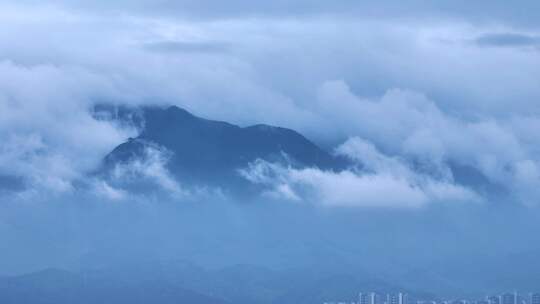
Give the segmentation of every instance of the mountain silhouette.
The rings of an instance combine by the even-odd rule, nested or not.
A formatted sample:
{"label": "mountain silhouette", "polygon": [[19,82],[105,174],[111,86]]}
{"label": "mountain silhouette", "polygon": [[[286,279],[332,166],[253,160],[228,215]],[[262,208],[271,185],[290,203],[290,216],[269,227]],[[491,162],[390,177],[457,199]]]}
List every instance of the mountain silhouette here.
{"label": "mountain silhouette", "polygon": [[173,176],[185,183],[216,186],[227,189],[248,189],[251,185],[238,173],[239,169],[246,168],[250,162],[260,159],[272,162],[279,162],[295,168],[314,167],[326,170],[336,170],[344,166],[345,161],[334,156],[325,151],[299,133],[290,129],[260,124],[246,127],[241,127],[225,122],[200,118],[179,107],[173,106],[167,108],[153,107],[143,108],[139,113],[141,120],[141,130],[140,134],[115,148],[104,160],[104,168],[109,171],[119,164],[126,164],[132,161],[143,158],[149,149],[158,150],[166,159],[166,167]]}

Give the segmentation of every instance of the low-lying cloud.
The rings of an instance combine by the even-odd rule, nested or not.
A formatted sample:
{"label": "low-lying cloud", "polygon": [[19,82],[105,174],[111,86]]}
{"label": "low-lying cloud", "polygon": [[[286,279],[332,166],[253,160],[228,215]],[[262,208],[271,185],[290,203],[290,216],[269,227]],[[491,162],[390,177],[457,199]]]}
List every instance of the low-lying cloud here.
{"label": "low-lying cloud", "polygon": [[114,90],[103,76],[78,68],[63,68],[50,65],[28,66],[18,65],[8,61],[0,62],[0,112],[3,116],[0,120],[0,170],[2,174],[22,178],[28,189],[34,191],[41,189],[59,192],[71,191],[74,181],[97,167],[106,153],[130,134],[133,134],[133,130],[120,128],[109,122],[94,119],[88,109],[95,98],[109,94],[114,95]]}
{"label": "low-lying cloud", "polygon": [[463,202],[476,203],[481,202],[482,198],[471,189],[455,184],[451,177],[436,177],[428,173],[422,174],[415,171],[405,162],[397,158],[387,156],[378,151],[372,144],[359,138],[352,138],[337,148],[336,153],[354,161],[356,165],[349,169],[340,172],[326,171],[315,168],[297,169],[261,160],[257,160],[244,169],[240,170],[240,174],[253,183],[265,186],[267,190],[264,194],[273,198],[289,200],[295,202],[301,202],[318,204],[323,206],[354,207],[418,208],[430,203],[436,203],[440,202],[453,203]]}
{"label": "low-lying cloud", "polygon": [[[432,176],[451,177],[452,169],[448,166],[455,164],[476,169],[494,185],[500,188],[506,189],[523,203],[529,204],[537,200],[531,196],[529,200],[523,198],[535,193],[520,186],[520,175],[529,174],[528,182],[540,186],[540,176],[534,173],[538,170],[537,144],[532,142],[528,138],[531,131],[536,129],[540,118],[533,116],[515,116],[508,119],[497,119],[493,117],[479,117],[471,119],[445,113],[432,101],[422,94],[401,90],[390,90],[378,100],[357,97],[343,81],[334,81],[324,84],[320,89],[317,105],[327,122],[347,136],[361,136],[390,154],[415,164],[420,170],[427,170]],[[382,163],[387,165],[388,161],[382,162],[376,157],[367,157],[375,153],[365,149],[357,157],[369,168],[375,169]]]}

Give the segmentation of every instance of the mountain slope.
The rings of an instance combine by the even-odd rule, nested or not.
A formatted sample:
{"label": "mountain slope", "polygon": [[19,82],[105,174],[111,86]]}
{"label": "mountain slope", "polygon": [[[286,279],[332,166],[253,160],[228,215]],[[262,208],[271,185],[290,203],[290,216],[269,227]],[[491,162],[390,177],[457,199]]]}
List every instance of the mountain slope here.
{"label": "mountain slope", "polygon": [[175,177],[186,183],[236,188],[248,186],[245,180],[238,174],[237,170],[245,167],[251,162],[257,159],[284,162],[295,167],[317,167],[323,169],[336,169],[343,165],[343,161],[334,157],[320,148],[300,134],[293,130],[265,125],[256,125],[243,128],[229,123],[204,119],[195,116],[185,110],[173,106],[165,109],[156,107],[144,108],[142,114],[144,121],[142,131],[139,136],[124,143],[115,148],[105,159],[105,168],[110,170],[119,164],[125,164],[144,157],[146,149],[151,148],[157,149],[167,155],[166,167]]}

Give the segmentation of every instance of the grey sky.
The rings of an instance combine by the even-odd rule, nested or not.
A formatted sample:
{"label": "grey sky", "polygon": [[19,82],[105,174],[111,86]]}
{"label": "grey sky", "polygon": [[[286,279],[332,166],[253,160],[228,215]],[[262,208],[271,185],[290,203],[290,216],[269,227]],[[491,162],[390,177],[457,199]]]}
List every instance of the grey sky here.
{"label": "grey sky", "polygon": [[[46,2],[55,6],[68,7],[73,10],[130,14],[149,16],[173,17],[203,19],[224,19],[254,17],[304,17],[318,15],[343,15],[355,18],[359,17],[429,19],[438,19],[445,18],[475,23],[488,23],[525,26],[539,26],[540,3],[533,0],[514,1],[510,6],[505,0],[453,1],[394,0],[381,2],[362,0],[340,0],[334,1],[312,0],[300,0],[292,2],[284,0],[264,1],[235,0],[229,1],[201,0],[160,1],[140,0],[102,1],[75,1],[53,0]],[[25,0],[18,3],[35,4],[42,4],[43,1]]]}

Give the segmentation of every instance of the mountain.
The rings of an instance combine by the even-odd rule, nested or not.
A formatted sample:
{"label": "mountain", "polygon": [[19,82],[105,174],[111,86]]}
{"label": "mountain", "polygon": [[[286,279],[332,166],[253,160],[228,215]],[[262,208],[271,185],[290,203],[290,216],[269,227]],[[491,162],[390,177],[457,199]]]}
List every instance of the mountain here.
{"label": "mountain", "polygon": [[[160,303],[224,304],[231,303],[239,304],[320,303],[325,301],[354,300],[359,291],[395,292],[402,289],[397,286],[388,284],[366,273],[356,270],[350,270],[344,273],[338,272],[329,272],[322,269],[296,269],[274,270],[259,266],[249,265],[234,265],[218,269],[206,269],[184,262],[142,262],[132,265],[115,265],[97,269],[88,269],[75,272],[56,269],[50,269],[17,276],[0,277],[0,303],[50,304],[87,303]],[[413,295],[417,293],[406,291]]]}
{"label": "mountain", "polygon": [[540,266],[538,262],[539,251],[534,249],[529,251],[521,251],[508,254],[492,255],[488,254],[476,255],[471,254],[454,256],[411,270],[401,278],[395,278],[401,283],[400,285],[410,289],[419,288],[426,289],[443,296],[480,297],[489,294],[501,294],[511,290],[532,291],[536,292],[539,288],[540,274]]}
{"label": "mountain", "polygon": [[[299,133],[290,129],[261,124],[245,127],[241,127],[227,122],[204,119],[176,106],[164,107],[151,106],[134,109],[125,107],[101,106],[95,112],[97,118],[114,120],[122,125],[135,125],[139,130],[139,135],[126,141],[115,148],[105,157],[101,172],[111,177],[119,166],[151,167],[150,175],[161,176],[164,172],[156,172],[163,165],[171,175],[183,185],[207,186],[220,188],[229,194],[250,195],[260,193],[262,186],[250,183],[238,170],[247,168],[251,162],[259,159],[296,168],[316,167],[325,170],[341,171],[349,165],[348,161],[343,157],[332,155]],[[493,183],[478,170],[472,167],[449,161],[448,165],[457,184],[471,188],[492,200],[498,200],[505,195],[504,187]],[[144,192],[151,191],[151,184],[140,180],[136,183],[131,182],[131,189]],[[423,174],[431,175],[436,179],[441,177],[411,160],[413,169]]]}
{"label": "mountain", "polygon": [[185,183],[216,186],[234,189],[248,189],[250,185],[238,172],[239,169],[246,168],[250,162],[260,159],[275,162],[280,162],[297,168],[308,167],[317,167],[321,169],[338,169],[344,166],[344,161],[331,155],[297,132],[289,129],[260,124],[246,127],[241,127],[226,122],[203,119],[175,106],[166,108],[154,107],[143,108],[139,113],[141,130],[140,134],[115,148],[104,160],[104,169],[111,172],[117,165],[126,164],[138,159],[144,159],[149,150],[159,151],[163,157],[167,159],[166,168],[178,179]]}
{"label": "mountain", "polygon": [[18,304],[22,303],[33,304],[104,303],[119,304],[152,303],[169,304],[178,303],[209,304],[225,304],[229,302],[214,297],[205,295],[174,285],[172,281],[140,278],[136,280],[118,280],[106,275],[72,273],[67,271],[54,269],[48,269],[39,272],[18,276],[0,278],[0,303],[7,304]]}

